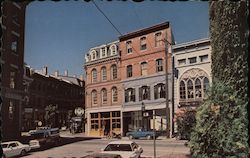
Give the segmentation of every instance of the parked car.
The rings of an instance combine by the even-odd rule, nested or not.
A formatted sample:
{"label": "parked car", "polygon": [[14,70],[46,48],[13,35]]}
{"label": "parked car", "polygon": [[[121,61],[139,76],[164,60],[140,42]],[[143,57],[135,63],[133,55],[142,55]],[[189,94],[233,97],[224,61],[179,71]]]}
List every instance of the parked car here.
{"label": "parked car", "polygon": [[8,141],[10,142],[5,142],[1,143],[1,144],[3,151],[3,156],[4,158],[18,156],[22,156],[27,155],[25,154],[31,150],[31,149],[29,145],[23,144],[18,141]]}
{"label": "parked car", "polygon": [[[128,132],[127,131],[126,136],[130,138],[129,139],[143,138],[152,139],[154,134],[154,131],[152,130],[147,130],[140,128],[134,131]],[[159,131],[156,131],[155,134],[155,138],[159,137],[161,134]]]}
{"label": "parked car", "polygon": [[43,147],[47,147],[53,145],[57,145],[58,142],[60,142],[60,138],[59,129],[57,128],[38,128],[37,130],[33,130],[29,132],[32,138],[32,140],[30,140],[29,144],[32,150],[33,149],[37,149]]}
{"label": "parked car", "polygon": [[115,154],[119,154],[122,158],[139,158],[141,155],[143,151],[142,147],[135,143],[136,142],[130,141],[112,141],[114,142],[110,142],[104,149],[103,148],[101,153]]}
{"label": "parked car", "polygon": [[83,157],[86,158],[123,158],[118,154],[114,154],[100,153],[95,153],[91,154]]}

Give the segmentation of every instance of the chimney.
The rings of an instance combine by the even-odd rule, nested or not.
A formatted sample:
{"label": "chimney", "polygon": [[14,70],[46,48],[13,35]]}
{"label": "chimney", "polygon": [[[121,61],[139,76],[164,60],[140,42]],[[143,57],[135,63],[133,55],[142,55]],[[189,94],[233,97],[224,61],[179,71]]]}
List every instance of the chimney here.
{"label": "chimney", "polygon": [[65,70],[64,75],[67,76],[68,76],[68,70]]}
{"label": "chimney", "polygon": [[55,70],[55,77],[58,77],[59,73],[58,69],[56,72]]}
{"label": "chimney", "polygon": [[44,75],[47,75],[48,73],[48,67],[46,66],[44,66],[43,70],[42,70]]}

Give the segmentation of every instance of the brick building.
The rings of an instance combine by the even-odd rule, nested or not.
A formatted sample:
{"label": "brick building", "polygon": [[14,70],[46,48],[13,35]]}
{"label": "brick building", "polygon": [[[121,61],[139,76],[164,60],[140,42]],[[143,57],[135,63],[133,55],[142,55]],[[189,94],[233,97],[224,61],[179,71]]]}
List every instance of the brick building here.
{"label": "brick building", "polygon": [[2,103],[1,107],[2,125],[2,132],[3,140],[15,139],[20,136],[21,132],[21,119],[23,99],[23,69],[24,61],[23,63],[24,55],[24,44],[25,10],[26,6],[28,2],[19,3],[10,1],[1,1],[2,9],[1,23],[2,27],[2,38],[1,57],[0,61],[1,65],[1,87]]}
{"label": "brick building", "polygon": [[103,136],[107,132],[112,130],[117,133],[122,133],[122,124],[121,117],[122,119],[121,106],[121,102],[122,96],[120,92],[121,91],[120,78],[121,80],[120,67],[120,56],[118,47],[119,43],[117,40],[113,42],[92,48],[88,52],[85,57],[85,63],[84,67],[86,74],[86,84],[85,88],[86,92],[86,103],[85,101],[86,109],[86,115],[87,119],[86,132],[87,135],[96,136]]}
{"label": "brick building", "polygon": [[[166,105],[165,83],[166,69],[165,60],[166,62],[165,48],[165,40],[172,44],[172,37],[173,39],[171,28],[169,22],[165,22],[160,24],[129,33],[119,37],[121,56],[121,82],[123,91],[121,92],[123,97],[122,99],[123,123],[123,133],[141,127],[148,129],[152,129],[152,113],[154,109],[156,112],[156,129],[159,130],[166,131]],[[169,56],[168,54],[169,93],[169,98],[171,98],[171,74],[170,76],[171,68],[171,45],[168,44],[168,48]],[[173,110],[170,101],[168,108],[169,112]],[[172,125],[172,121],[168,126],[168,130]],[[167,117],[167,119],[171,119],[172,115]]]}
{"label": "brick building", "polygon": [[[74,116],[74,112],[75,108],[80,107],[84,109],[84,80],[75,76],[69,76],[66,70],[64,75],[60,75],[58,71],[52,75],[48,74],[47,66],[42,69],[44,70],[33,70],[27,67],[26,68],[26,75],[25,79],[27,84],[25,85],[26,93],[26,101],[24,107],[24,114],[22,119],[23,121],[23,130],[26,131],[33,129],[38,126],[38,122],[42,122],[42,126],[49,125],[49,124],[53,127],[59,127],[59,128],[64,126],[69,127],[69,122],[71,117]],[[55,111],[55,114],[47,123],[45,119],[46,109],[50,104],[57,107]]]}

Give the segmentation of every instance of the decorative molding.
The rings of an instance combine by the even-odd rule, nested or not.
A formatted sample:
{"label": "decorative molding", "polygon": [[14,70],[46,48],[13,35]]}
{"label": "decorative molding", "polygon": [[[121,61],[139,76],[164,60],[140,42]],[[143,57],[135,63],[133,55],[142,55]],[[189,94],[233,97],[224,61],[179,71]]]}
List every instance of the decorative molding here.
{"label": "decorative molding", "polygon": [[199,68],[193,68],[189,70],[188,70],[184,73],[183,74],[181,77],[181,81],[183,79],[193,78],[196,78],[202,76],[208,77],[208,74],[206,72]]}

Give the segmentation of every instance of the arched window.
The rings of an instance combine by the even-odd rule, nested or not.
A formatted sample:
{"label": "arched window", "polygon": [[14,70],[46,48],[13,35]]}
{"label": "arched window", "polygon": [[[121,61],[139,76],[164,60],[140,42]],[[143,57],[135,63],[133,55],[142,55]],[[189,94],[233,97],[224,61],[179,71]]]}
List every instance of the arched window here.
{"label": "arched window", "polygon": [[143,86],[139,88],[139,101],[146,100],[150,100],[150,87],[148,86]]}
{"label": "arched window", "polygon": [[102,98],[102,104],[106,104],[107,102],[107,91],[104,87],[101,92]]}
{"label": "arched window", "polygon": [[91,73],[92,77],[92,83],[98,82],[97,81],[97,70],[95,69],[93,69]]}
{"label": "arched window", "polygon": [[95,90],[94,89],[91,93],[92,104],[93,106],[97,104],[97,91]]}
{"label": "arched window", "polygon": [[182,81],[180,83],[180,99],[186,99],[186,92],[185,83],[186,82]]}
{"label": "arched window", "polygon": [[112,89],[112,102],[117,102],[118,100],[118,94],[117,89],[118,88],[114,87]]}
{"label": "arched window", "polygon": [[106,67],[102,67],[101,70],[102,77],[102,81],[106,81],[107,79],[107,72]]}
{"label": "arched window", "polygon": [[202,97],[202,93],[201,82],[199,78],[198,77],[195,81],[195,98],[201,98]]}
{"label": "arched window", "polygon": [[209,87],[209,81],[207,77],[206,76],[203,80],[203,94],[205,94]]}
{"label": "arched window", "polygon": [[165,98],[165,85],[166,84],[160,83],[154,86],[154,98],[156,99],[161,98]]}
{"label": "arched window", "polygon": [[113,55],[117,54],[117,52],[116,45],[113,45],[110,47],[111,51],[111,55]]}
{"label": "arched window", "polygon": [[96,60],[97,58],[97,53],[94,49],[92,52],[91,50],[91,58],[92,60]]}
{"label": "arched window", "polygon": [[191,80],[188,80],[187,85],[188,98],[194,98],[194,94],[193,83]]}
{"label": "arched window", "polygon": [[141,75],[147,75],[147,62],[142,62],[141,65]]}
{"label": "arched window", "polygon": [[112,65],[111,68],[111,73],[112,77],[110,78],[114,79],[112,80],[117,79],[117,66],[116,65]]}
{"label": "arched window", "polygon": [[129,88],[125,90],[125,102],[131,102],[131,101],[135,102],[135,89],[133,88]]}

